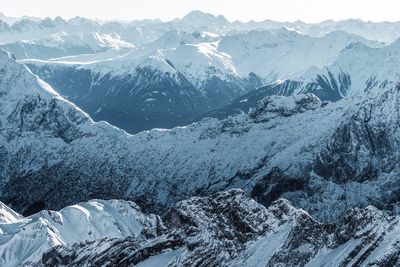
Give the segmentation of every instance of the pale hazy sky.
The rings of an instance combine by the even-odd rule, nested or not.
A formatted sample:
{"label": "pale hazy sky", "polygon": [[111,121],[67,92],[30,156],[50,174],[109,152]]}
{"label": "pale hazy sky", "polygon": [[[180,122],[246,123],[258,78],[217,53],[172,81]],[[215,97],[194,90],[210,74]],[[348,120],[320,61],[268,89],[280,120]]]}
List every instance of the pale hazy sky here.
{"label": "pale hazy sky", "polygon": [[130,20],[149,18],[159,18],[163,20],[168,20],[183,16],[192,10],[199,10],[217,15],[222,14],[230,20],[238,20],[246,21],[253,19],[257,21],[268,19],[283,21],[293,21],[298,19],[308,22],[316,22],[328,19],[341,20],[339,19],[357,18],[374,21],[400,21],[400,0],[0,0],[0,11],[9,16],[17,16],[26,15],[42,17],[54,17],[58,15],[65,18],[80,16],[92,18]]}

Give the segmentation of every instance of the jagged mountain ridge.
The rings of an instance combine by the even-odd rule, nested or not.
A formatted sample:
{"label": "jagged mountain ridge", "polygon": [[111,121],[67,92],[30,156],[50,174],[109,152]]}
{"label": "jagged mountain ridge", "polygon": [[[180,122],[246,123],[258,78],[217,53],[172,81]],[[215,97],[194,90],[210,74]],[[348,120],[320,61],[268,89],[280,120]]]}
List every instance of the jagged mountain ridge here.
{"label": "jagged mountain ridge", "polygon": [[95,123],[84,113],[75,106],[62,98],[23,66],[18,64],[2,52],[0,86],[2,99],[1,114],[1,200],[19,212],[26,212],[39,205],[45,208],[57,209],[96,197],[106,199],[123,197],[134,201],[149,210],[162,211],[177,201],[196,195],[205,195],[226,189],[241,187],[266,206],[279,197],[284,197],[322,221],[337,221],[350,207],[362,207],[372,204],[385,210],[396,210],[398,205],[396,190],[399,186],[397,178],[397,124],[400,115],[397,108],[400,95],[398,87],[386,91],[376,96],[355,97],[332,103],[322,102],[317,96],[310,94],[290,97],[272,96],[260,101],[251,113],[222,120],[208,119],[186,127],[180,127],[170,130],[153,130],[132,136],[103,122]]}
{"label": "jagged mountain ridge", "polygon": [[[46,251],[29,242],[25,245],[37,253],[35,266],[159,266],[269,266],[280,265],[303,266],[397,266],[399,262],[398,254],[399,250],[398,245],[399,217],[384,213],[371,206],[361,209],[352,209],[336,224],[324,224],[317,221],[304,211],[293,207],[287,200],[281,199],[275,201],[267,208],[249,198],[240,190],[230,190],[202,198],[194,197],[178,203],[164,215],[162,220],[155,216],[142,214],[133,203],[92,201],[63,209],[60,215],[55,212],[43,212],[34,216],[31,220],[41,216],[61,216],[65,220],[87,212],[100,214],[110,211],[98,208],[111,203],[111,211],[118,212],[125,211],[122,215],[129,222],[135,220],[139,223],[132,236],[118,234],[104,238],[95,237],[79,243],[80,235],[75,243],[52,244],[50,250]],[[14,264],[18,262],[24,266],[29,266],[32,262],[22,258],[15,258]],[[43,230],[39,228],[30,228],[24,231],[34,234]],[[9,229],[16,224],[11,223],[1,225],[1,229]],[[58,225],[60,221],[53,221],[51,227],[68,227]],[[14,244],[6,243],[0,249],[5,247],[12,248]],[[27,241],[23,237],[15,243]],[[124,206],[123,210],[114,207],[119,205]],[[89,231],[86,227],[82,232]]]}
{"label": "jagged mountain ridge", "polygon": [[215,32],[221,34],[228,34],[232,32],[256,30],[266,30],[283,28],[284,27],[296,31],[300,33],[318,37],[337,30],[345,31],[349,33],[359,35],[367,39],[390,43],[399,38],[398,30],[400,26],[398,22],[382,22],[378,23],[352,19],[340,21],[334,21],[330,20],[311,24],[300,21],[290,22],[279,22],[268,20],[259,22],[251,21],[245,23],[240,21],[230,22],[222,16],[216,16],[198,11],[193,11],[181,19],[177,19],[167,22],[162,22],[159,20],[148,20],[127,22],[109,21],[95,21],[78,17],[67,20],[57,17],[53,19],[48,18],[42,19],[25,17],[20,19],[16,18],[7,19],[4,15],[0,18],[6,24],[0,37],[7,40],[12,41],[20,39],[31,39],[33,35],[41,34],[44,36],[60,31],[61,28],[69,33],[76,30],[76,24],[82,24],[85,31],[100,31],[107,34],[111,31],[117,32],[128,41],[135,40],[135,44],[151,41],[161,36],[163,32],[170,30],[192,31],[202,31]]}

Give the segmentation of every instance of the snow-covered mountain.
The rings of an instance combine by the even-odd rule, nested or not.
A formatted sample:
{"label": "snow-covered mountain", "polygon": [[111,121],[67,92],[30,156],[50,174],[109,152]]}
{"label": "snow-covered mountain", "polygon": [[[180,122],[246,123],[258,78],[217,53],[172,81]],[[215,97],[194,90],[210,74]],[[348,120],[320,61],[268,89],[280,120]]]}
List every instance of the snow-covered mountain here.
{"label": "snow-covered mountain", "polygon": [[287,79],[275,81],[243,95],[221,108],[202,115],[199,118],[207,116],[215,117],[220,119],[235,114],[247,113],[257,102],[265,97],[272,95],[281,95],[286,96],[309,93],[313,93],[323,100],[333,101],[337,101],[346,97],[358,95],[362,95],[366,93],[378,93],[394,86],[400,79],[400,39],[390,45],[379,48],[372,48],[359,42],[351,44],[341,51],[337,59],[327,66],[319,67],[314,66],[301,73],[290,76]]}
{"label": "snow-covered mountain", "polygon": [[[322,66],[336,59],[342,49],[355,42],[361,42],[371,46],[381,46],[381,44],[342,32],[335,32],[320,38],[309,37],[284,29],[270,31],[253,31],[243,34],[220,36],[206,32],[192,32],[170,31],[155,41],[135,49],[98,53],[92,55],[74,56],[48,60],[28,60],[30,68],[43,79],[58,89],[60,93],[86,111],[96,120],[105,120],[132,133],[155,128],[169,128],[180,125],[186,125],[202,114],[206,114],[210,111],[224,106],[236,98],[242,96],[269,81],[303,71],[314,65]],[[173,79],[174,74],[180,79]]]}
{"label": "snow-covered mountain", "polygon": [[302,72],[313,66],[322,67],[331,63],[336,59],[342,49],[355,42],[360,42],[372,47],[380,47],[381,43],[372,42],[355,35],[351,35],[345,32],[339,31],[332,32],[320,38],[312,37],[282,28],[278,30],[264,31],[251,31],[246,33],[227,36],[221,39],[218,47],[219,51],[224,52],[231,56],[233,62],[240,73],[248,73],[253,72],[267,81],[274,81],[278,79],[282,79],[294,74]]}
{"label": "snow-covered mountain", "polygon": [[78,17],[71,19],[67,21],[59,17],[53,19],[48,18],[41,20],[33,20],[28,18],[20,20],[10,25],[8,29],[4,30],[0,33],[0,43],[11,43],[23,40],[29,40],[42,39],[47,37],[52,34],[59,34],[63,32],[69,34],[85,34],[95,32],[98,28],[98,23],[95,22],[88,19]]}
{"label": "snow-covered mountain", "polygon": [[16,17],[6,16],[4,13],[0,12],[0,20],[10,25],[15,23],[21,20],[28,19],[35,21],[34,20],[38,21],[42,19],[41,18],[29,16]]}
{"label": "snow-covered mountain", "polygon": [[[92,61],[86,58],[83,62],[77,63],[78,57],[57,60],[45,61],[29,60],[29,68],[59,90],[61,94],[78,105],[92,116],[95,120],[105,120],[121,128],[133,133],[154,128],[171,128],[178,125],[187,125],[195,117],[208,111],[222,106],[237,97],[261,85],[260,79],[254,75],[239,75],[229,55],[219,52],[215,42],[206,43],[201,42],[192,44],[180,43],[176,48],[151,51],[149,48],[134,50],[110,59]],[[190,39],[208,38],[207,36],[194,37],[191,33]],[[164,40],[159,41],[168,47],[170,43]],[[187,34],[182,37],[186,40]]]}
{"label": "snow-covered mountain", "polygon": [[300,28],[303,33],[308,34],[315,36],[320,36],[325,34],[328,32],[339,30],[358,35],[370,40],[375,40],[383,42],[389,44],[400,38],[400,35],[398,30],[400,26],[400,22],[390,22],[386,21],[380,22],[363,21],[359,19],[350,19],[346,20],[340,21],[335,21],[329,20],[314,24],[310,25],[303,24]]}
{"label": "snow-covered mountain", "polygon": [[136,46],[154,41],[168,31],[172,30],[170,27],[159,22],[147,21],[127,23],[117,22],[111,22],[99,23],[101,22],[79,17],[77,17],[67,20],[57,17],[53,19],[48,18],[39,20],[28,18],[20,19],[12,24],[8,24],[0,19],[3,25],[0,29],[0,43],[6,44],[18,42],[24,40],[28,41],[44,39],[52,35],[69,35],[74,36],[80,34],[92,34],[97,33],[101,35],[106,35],[119,36],[123,41],[134,44]]}
{"label": "snow-covered mountain", "polygon": [[145,227],[148,230],[160,228],[161,219],[155,215],[144,215],[135,203],[121,200],[91,200],[91,201],[70,206],[58,211],[49,211],[45,210],[28,217],[24,217],[16,213],[1,203],[0,216],[7,219],[0,222],[0,266],[32,266],[31,264],[41,260],[42,254],[52,247],[70,244],[90,242],[107,238],[123,238],[128,236],[133,237],[138,236]]}
{"label": "snow-covered mountain", "polygon": [[17,42],[0,45],[0,48],[4,49],[12,53],[16,58],[21,59],[33,58],[36,59],[46,59],[63,57],[76,55],[89,54],[93,54],[103,52],[109,49],[117,50],[134,48],[134,45],[128,42],[121,40],[118,35],[104,34],[95,32],[93,33],[77,34],[69,35],[65,33],[54,34],[49,37],[41,39],[16,41]]}
{"label": "snow-covered mountain", "polygon": [[[45,211],[27,218],[23,218],[16,222],[0,224],[0,229],[6,231],[9,238],[6,242],[0,239],[2,255],[13,256],[12,260],[2,258],[4,265],[14,266],[19,263],[25,266],[196,266],[324,266],[395,266],[399,264],[398,252],[400,217],[389,215],[371,206],[361,209],[351,209],[338,224],[325,224],[317,221],[303,210],[294,208],[287,200],[281,199],[275,201],[267,208],[249,198],[240,190],[231,190],[202,198],[195,197],[178,203],[164,215],[162,221],[156,216],[143,214],[133,203],[117,201],[101,201],[97,200],[68,207],[59,212]],[[26,258],[24,252],[21,247],[36,254]],[[38,236],[49,237],[48,240],[37,238]],[[114,232],[117,228],[125,230]],[[101,222],[97,216],[103,216]],[[80,228],[74,227],[79,222]],[[51,250],[45,251],[45,246]]]}
{"label": "snow-covered mountain", "polygon": [[100,34],[115,34],[119,36],[124,40],[137,46],[143,45],[154,41],[170,31],[199,32],[209,32],[224,35],[235,34],[239,32],[274,30],[284,28],[297,32],[301,34],[316,37],[320,37],[336,31],[341,31],[360,36],[367,39],[382,42],[389,44],[400,37],[399,32],[400,24],[397,22],[385,22],[377,23],[358,20],[330,21],[326,21],[310,24],[299,21],[291,22],[278,22],[267,20],[259,22],[251,21],[244,23],[239,21],[231,22],[222,16],[216,16],[198,11],[192,11],[184,17],[167,22],[163,22],[159,20],[147,20],[127,22],[113,21],[97,21],[78,17],[67,20],[58,17],[54,19],[47,18],[41,19],[28,17],[16,18],[8,17],[3,14],[0,15],[0,19],[3,25],[0,29],[0,43],[10,43],[27,40],[45,39],[48,35],[65,33],[69,35],[80,34],[85,34],[97,32]]}
{"label": "snow-covered mountain", "polygon": [[174,28],[184,31],[190,31],[188,32],[197,31],[202,31],[220,33],[225,33],[231,29],[231,24],[225,17],[221,15],[217,16],[207,13],[202,12],[198,10],[190,12],[185,16],[181,19],[176,19],[167,23]]}
{"label": "snow-covered mountain", "polygon": [[186,127],[180,127],[170,130],[154,130],[140,133],[132,136],[103,122],[95,123],[84,113],[75,106],[62,98],[51,88],[5,54],[1,52],[0,87],[2,105],[0,110],[1,132],[1,189],[2,201],[19,212],[28,214],[37,207],[56,209],[93,198],[124,198],[134,200],[140,205],[154,211],[163,210],[179,200],[196,195],[204,195],[230,188],[240,187],[267,206],[278,197],[285,197],[297,207],[303,208],[318,219],[325,221],[337,221],[348,209],[373,204],[380,208],[395,211],[398,205],[396,193],[398,186],[398,128],[399,112],[397,103],[400,97],[398,86],[380,93],[376,96],[362,96],[349,98],[333,103],[322,102],[316,95],[308,94],[288,97],[273,96],[263,99],[249,114],[229,118],[225,120],[207,119]]}

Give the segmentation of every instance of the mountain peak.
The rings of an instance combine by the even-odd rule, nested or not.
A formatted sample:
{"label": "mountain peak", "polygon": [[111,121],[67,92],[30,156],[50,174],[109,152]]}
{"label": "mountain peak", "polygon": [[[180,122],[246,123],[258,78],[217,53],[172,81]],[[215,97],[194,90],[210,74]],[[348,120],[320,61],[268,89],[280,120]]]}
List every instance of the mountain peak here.
{"label": "mountain peak", "polygon": [[209,13],[203,12],[199,10],[192,10],[194,11],[190,11],[186,16],[183,17],[186,18],[201,17],[205,17],[205,16],[209,17],[210,16],[215,17],[215,16]]}
{"label": "mountain peak", "polygon": [[216,21],[220,23],[228,23],[227,19],[222,15],[216,16],[212,14],[203,12],[199,10],[195,10],[190,12],[186,15],[181,19],[186,22],[205,23],[212,21]]}
{"label": "mountain peak", "polygon": [[12,95],[26,95],[34,93],[45,94],[49,94],[52,96],[59,96],[59,94],[49,85],[40,79],[35,75],[23,64],[17,63],[13,55],[6,51],[0,48],[0,93],[4,93]]}

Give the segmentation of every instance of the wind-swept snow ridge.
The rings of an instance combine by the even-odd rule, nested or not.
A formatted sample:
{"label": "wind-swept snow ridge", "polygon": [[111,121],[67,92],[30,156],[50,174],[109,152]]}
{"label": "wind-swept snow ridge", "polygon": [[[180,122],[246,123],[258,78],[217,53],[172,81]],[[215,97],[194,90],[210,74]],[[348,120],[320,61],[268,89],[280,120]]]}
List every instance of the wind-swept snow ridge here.
{"label": "wind-swept snow ridge", "polygon": [[23,219],[23,216],[17,213],[4,204],[5,203],[0,202],[0,223],[15,223]]}
{"label": "wind-swept snow ridge", "polygon": [[[59,95],[52,88],[32,74],[28,75],[30,72],[25,65],[17,64],[8,52],[4,50],[0,50],[0,59],[2,74],[2,85],[1,89],[2,94],[8,94],[17,97],[23,94],[30,94],[35,93],[44,94],[48,93],[54,96]],[[11,84],[5,84],[5,82],[9,82]]]}
{"label": "wind-swept snow ridge", "polygon": [[0,222],[0,266],[15,266],[24,265],[28,266],[34,262],[39,261],[45,251],[55,246],[71,244],[77,242],[89,242],[95,240],[100,240],[106,238],[120,238],[130,236],[134,237],[139,235],[144,228],[149,231],[159,226],[160,220],[156,215],[146,215],[142,213],[139,207],[132,202],[120,200],[91,200],[91,201],[70,206],[58,211],[52,211],[44,210],[29,217],[21,217],[1,203],[3,210],[8,209],[9,213],[14,215],[16,219]]}

